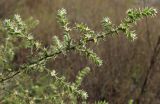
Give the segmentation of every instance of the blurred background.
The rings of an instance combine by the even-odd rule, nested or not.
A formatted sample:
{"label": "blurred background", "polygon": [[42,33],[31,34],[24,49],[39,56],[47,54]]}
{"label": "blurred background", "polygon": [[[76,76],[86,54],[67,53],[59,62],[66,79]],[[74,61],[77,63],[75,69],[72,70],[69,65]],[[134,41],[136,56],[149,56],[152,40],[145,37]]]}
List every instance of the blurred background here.
{"label": "blurred background", "polygon": [[[96,52],[104,61],[103,67],[98,67],[91,63],[84,57],[82,57],[75,53],[71,53],[67,56],[61,56],[56,59],[56,61],[48,63],[48,66],[55,69],[60,73],[65,75],[69,81],[74,81],[76,75],[78,71],[86,66],[90,66],[92,70],[88,77],[83,81],[82,88],[88,92],[89,96],[89,102],[91,103],[94,101],[103,100],[107,100],[111,104],[125,104],[130,99],[136,99],[139,95],[141,88],[148,70],[150,70],[145,93],[142,97],[142,104],[160,104],[160,57],[159,53],[160,49],[160,43],[157,42],[160,36],[160,16],[159,12],[160,4],[160,0],[83,0],[19,0],[0,0],[0,20],[11,17],[15,14],[20,14],[24,20],[32,16],[34,18],[39,20],[40,24],[32,31],[36,39],[40,40],[44,45],[48,45],[51,41],[51,37],[56,35],[61,37],[61,30],[56,22],[56,18],[57,10],[63,8],[67,10],[70,21],[73,25],[76,22],[83,22],[93,29],[97,31],[101,31],[102,29],[100,23],[103,17],[109,17],[114,24],[118,25],[123,19],[126,15],[126,11],[130,8],[134,8],[153,7],[158,10],[158,15],[153,18],[145,18],[141,21],[135,26],[136,32],[138,34],[138,38],[135,42],[131,42],[125,38],[125,36],[121,35],[117,37],[110,37],[108,38],[97,46],[91,44],[90,47],[92,47]],[[20,64],[24,59],[25,51],[22,51],[19,57],[16,61]],[[74,38],[79,37],[79,34],[72,35]]]}

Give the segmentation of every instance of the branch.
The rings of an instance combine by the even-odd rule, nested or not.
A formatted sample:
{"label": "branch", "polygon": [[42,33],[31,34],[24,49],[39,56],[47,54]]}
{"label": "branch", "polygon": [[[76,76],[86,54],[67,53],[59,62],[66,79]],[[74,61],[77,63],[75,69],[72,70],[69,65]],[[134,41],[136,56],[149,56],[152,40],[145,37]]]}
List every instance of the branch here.
{"label": "branch", "polygon": [[144,95],[148,82],[150,77],[151,71],[153,71],[153,68],[156,62],[157,58],[158,54],[159,56],[160,50],[160,36],[159,36],[155,47],[153,53],[152,58],[151,56],[150,64],[149,68],[148,68],[145,76],[144,79],[141,89],[139,96],[136,101],[136,104],[140,104],[141,97]]}
{"label": "branch", "polygon": [[[46,56],[39,59],[33,62],[31,62],[28,64],[20,66],[20,68],[18,68],[18,70],[12,75],[5,78],[0,79],[0,83],[2,83],[14,77],[23,72],[26,72],[24,70],[28,68],[29,67],[34,66],[32,65],[37,65],[38,63],[43,61],[46,60],[50,59],[55,56],[60,54],[64,52],[63,51],[61,51],[65,49],[61,49],[61,50],[58,51],[60,52],[57,52],[47,55]],[[67,51],[75,50],[75,48],[82,45],[81,41],[79,41],[77,45],[73,45],[69,47],[68,47],[64,50]],[[106,34],[102,34],[96,37],[97,40],[103,39],[104,37],[110,34],[118,33],[117,32],[117,30],[113,31],[111,31],[111,32]],[[94,42],[95,39],[91,38],[92,39],[89,39],[86,41],[87,43],[92,42]]]}
{"label": "branch", "polygon": [[[98,40],[103,39],[107,36],[111,34],[111,35],[115,33],[118,34],[119,31],[121,31],[125,34],[128,39],[132,40],[136,39],[136,35],[135,32],[130,30],[130,29],[132,26],[132,24],[134,24],[139,20],[146,16],[152,16],[156,15],[157,12],[156,9],[152,8],[144,8],[143,10],[139,9],[129,9],[127,12],[127,16],[118,27],[116,27],[110,22],[109,18],[104,18],[102,22],[102,25],[104,29],[104,32],[102,32],[99,34],[97,34],[86,26],[87,25],[81,24],[76,24],[76,27],[73,28],[75,28],[83,34],[82,38],[79,41],[72,44],[72,41],[70,35],[71,28],[69,27],[68,26],[69,22],[66,16],[66,10],[64,9],[58,11],[58,18],[59,23],[64,30],[64,39],[63,43],[59,44],[57,44],[58,46],[56,52],[52,52],[48,54],[48,53],[43,56],[35,61],[30,61],[29,63],[21,65],[20,66],[16,72],[10,76],[3,78],[0,79],[0,83],[4,82],[25,71],[26,71],[26,69],[32,68],[39,65],[39,63],[44,62],[62,53],[67,52],[73,50],[77,50],[78,47],[80,47],[85,50],[87,51],[87,46],[85,45],[89,42],[93,42],[97,43]],[[14,35],[18,37],[20,37],[19,36],[24,38],[27,33],[27,32],[23,30],[27,30],[25,25],[23,25],[23,22],[20,17],[16,15],[15,18],[16,16],[15,20],[6,20],[5,23],[5,29],[8,33],[10,35]],[[87,52],[87,57],[91,58],[93,62],[94,61],[98,63],[95,64],[101,64],[102,61],[99,62],[94,60],[99,60],[99,59],[91,50],[88,57],[88,53]],[[28,47],[33,47],[32,44],[32,40],[34,43],[33,37],[32,37],[29,35],[27,35],[27,41],[31,41],[31,42]],[[19,29],[17,35],[17,28]],[[16,28],[14,24],[16,24],[17,27]],[[57,39],[58,43],[60,42]],[[64,45],[62,48],[61,45]]]}

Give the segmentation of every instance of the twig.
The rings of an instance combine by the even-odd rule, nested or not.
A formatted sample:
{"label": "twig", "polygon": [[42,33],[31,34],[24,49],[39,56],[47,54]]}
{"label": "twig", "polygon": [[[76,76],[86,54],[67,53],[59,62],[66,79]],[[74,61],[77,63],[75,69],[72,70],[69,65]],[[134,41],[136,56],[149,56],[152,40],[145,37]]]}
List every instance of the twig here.
{"label": "twig", "polygon": [[[14,77],[19,74],[24,70],[31,66],[35,65],[40,62],[45,60],[50,59],[56,55],[58,55],[62,53],[62,50],[59,51],[48,55],[46,55],[46,56],[39,59],[36,61],[28,63],[30,64],[19,66],[21,67],[17,69],[19,70],[17,71],[12,75],[8,77],[1,79],[0,78],[0,83],[2,83]],[[81,45],[82,43],[79,41],[77,45],[74,45],[66,48],[65,50],[67,51],[74,50],[76,47]],[[102,35],[98,35],[96,38],[98,39],[96,40],[104,38],[104,35],[105,34],[100,34]],[[106,34],[105,35],[106,37],[108,34],[112,34],[117,33],[117,30],[113,31],[112,31]],[[90,42],[94,42],[94,39],[89,39],[88,38],[87,43]]]}
{"label": "twig", "polygon": [[143,85],[142,83],[141,90],[139,96],[136,101],[136,104],[140,104],[141,97],[144,95],[148,82],[150,77],[151,71],[153,71],[153,68],[156,62],[157,58],[158,54],[159,56],[160,50],[160,36],[159,36],[155,47],[153,53],[152,57],[151,58],[150,65],[148,69],[144,78]]}

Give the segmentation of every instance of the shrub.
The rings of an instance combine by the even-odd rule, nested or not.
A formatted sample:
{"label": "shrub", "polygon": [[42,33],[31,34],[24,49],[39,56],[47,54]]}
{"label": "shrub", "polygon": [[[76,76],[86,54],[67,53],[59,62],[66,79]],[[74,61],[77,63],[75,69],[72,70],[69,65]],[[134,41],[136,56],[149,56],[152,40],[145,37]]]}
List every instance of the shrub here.
{"label": "shrub", "polygon": [[[88,43],[92,42],[96,44],[103,40],[109,36],[115,36],[119,34],[119,32],[123,32],[130,41],[134,41],[137,37],[135,30],[131,30],[132,26],[139,20],[146,16],[155,16],[157,12],[154,8],[144,8],[143,10],[139,9],[130,9],[127,11],[127,15],[125,19],[121,22],[119,26],[115,26],[108,17],[103,18],[102,22],[103,31],[97,32],[91,29],[84,23],[76,23],[72,27],[67,17],[67,13],[65,9],[58,10],[57,18],[58,22],[63,30],[63,40],[60,40],[57,36],[53,36],[52,43],[47,47],[43,46],[41,42],[37,41],[29,31],[37,25],[38,21],[31,18],[23,22],[19,15],[14,15],[14,18],[4,20],[1,24],[1,33],[0,58],[0,79],[2,96],[1,99],[1,103],[8,104],[12,103],[13,104],[32,104],[36,103],[49,104],[75,104],[79,103],[86,104],[87,102],[87,96],[88,98],[87,92],[83,91],[80,87],[83,80],[86,75],[91,71],[89,67],[87,67],[79,71],[78,75],[76,77],[75,82],[68,82],[64,76],[60,76],[54,69],[49,69],[46,64],[50,60],[55,60],[60,54],[67,55],[69,52],[74,51],[80,54],[85,56],[95,64],[100,67],[104,63],[101,59],[93,50],[88,47]],[[17,51],[18,53],[21,49],[25,49],[30,52],[27,54],[25,62],[19,65],[14,63],[14,59]],[[72,31],[82,34],[79,40],[75,41],[70,34],[74,32]],[[35,73],[40,75],[38,80],[35,83],[32,79]],[[107,102],[103,101],[99,101],[94,104],[108,104]],[[129,103],[133,103],[132,99]]]}

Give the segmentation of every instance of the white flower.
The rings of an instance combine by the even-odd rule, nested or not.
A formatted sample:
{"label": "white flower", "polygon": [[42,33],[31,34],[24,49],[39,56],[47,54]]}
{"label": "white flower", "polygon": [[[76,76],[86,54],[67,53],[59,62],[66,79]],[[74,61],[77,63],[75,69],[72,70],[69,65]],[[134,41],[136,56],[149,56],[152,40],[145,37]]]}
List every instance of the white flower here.
{"label": "white flower", "polygon": [[85,92],[84,91],[83,96],[86,100],[88,97],[88,96],[87,92]]}
{"label": "white flower", "polygon": [[18,95],[18,92],[16,91],[14,91],[14,95]]}
{"label": "white flower", "polygon": [[111,24],[111,22],[109,18],[107,17],[106,16],[103,20],[104,24],[105,23]]}
{"label": "white flower", "polygon": [[54,70],[51,71],[51,76],[56,76],[56,71]]}
{"label": "white flower", "polygon": [[137,34],[133,33],[132,32],[131,36],[133,40],[133,41],[137,39]]}
{"label": "white flower", "polygon": [[32,100],[28,103],[30,104],[34,104],[34,100]]}

